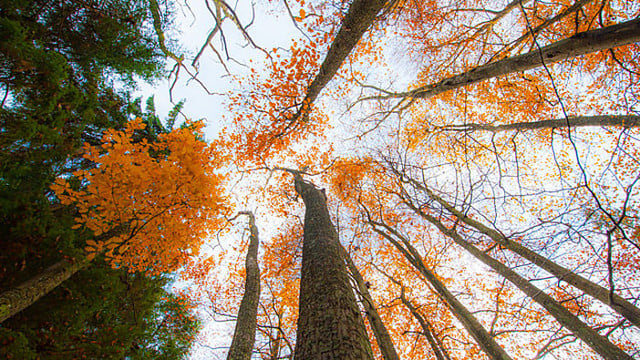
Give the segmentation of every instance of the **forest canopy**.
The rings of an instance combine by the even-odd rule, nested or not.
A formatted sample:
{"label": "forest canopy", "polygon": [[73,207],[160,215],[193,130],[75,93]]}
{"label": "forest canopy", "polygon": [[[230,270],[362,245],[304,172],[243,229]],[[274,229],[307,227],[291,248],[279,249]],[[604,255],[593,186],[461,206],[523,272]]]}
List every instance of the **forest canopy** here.
{"label": "forest canopy", "polygon": [[[634,1],[455,1],[365,0],[342,1],[277,0],[230,3],[223,1],[33,1],[3,2],[0,8],[0,79],[4,93],[0,111],[0,231],[1,244],[0,353],[16,358],[369,359],[632,359],[640,356],[640,315],[639,162],[640,7]],[[145,101],[133,95],[146,82],[167,85]],[[172,110],[165,116],[156,114],[156,107]]]}

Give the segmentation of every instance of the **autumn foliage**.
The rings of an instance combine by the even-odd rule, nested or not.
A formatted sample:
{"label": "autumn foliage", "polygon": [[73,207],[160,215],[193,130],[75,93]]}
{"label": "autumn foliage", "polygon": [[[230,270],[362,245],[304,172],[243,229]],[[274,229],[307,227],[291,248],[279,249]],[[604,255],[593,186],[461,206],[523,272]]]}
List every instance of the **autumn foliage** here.
{"label": "autumn foliage", "polygon": [[73,177],[59,178],[52,187],[64,205],[74,204],[78,210],[75,227],[90,231],[96,236],[95,240],[88,240],[85,249],[89,260],[100,254],[104,254],[114,267],[126,267],[133,271],[141,271],[153,274],[174,270],[184,264],[189,256],[196,254],[209,232],[220,220],[220,213],[226,208],[221,186],[222,176],[217,173],[219,162],[211,147],[201,140],[203,123],[189,123],[183,127],[158,136],[157,141],[149,142],[145,139],[134,141],[137,130],[142,130],[145,126],[139,119],[129,122],[123,131],[109,130],[105,133],[99,146],[84,145],[84,159],[97,165],[89,170],[80,170],[73,173]]}

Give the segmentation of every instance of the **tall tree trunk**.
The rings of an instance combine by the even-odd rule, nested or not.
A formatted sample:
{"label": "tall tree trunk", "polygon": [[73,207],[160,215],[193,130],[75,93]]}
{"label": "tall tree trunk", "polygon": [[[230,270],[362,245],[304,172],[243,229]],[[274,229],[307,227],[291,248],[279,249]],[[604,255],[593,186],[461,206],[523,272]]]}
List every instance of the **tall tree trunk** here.
{"label": "tall tree trunk", "polygon": [[255,223],[255,218],[253,212],[240,212],[240,214],[249,216],[249,227],[250,233],[248,250],[245,262],[246,273],[244,294],[239,308],[237,320],[233,338],[228,354],[227,359],[232,360],[250,360],[254,346],[257,323],[257,312],[260,294],[260,272],[258,262],[258,250],[259,244],[258,229]]}
{"label": "tall tree trunk", "polygon": [[295,174],[295,190],[303,198],[305,205],[302,269],[300,288],[299,315],[297,326],[297,335],[294,358],[298,360],[373,359],[371,347],[360,311],[350,284],[338,236],[330,218],[324,193],[312,184],[305,182],[299,174]]}
{"label": "tall tree trunk", "polygon": [[316,99],[321,91],[332,78],[338,70],[344,61],[363,35],[374,21],[377,15],[384,7],[388,0],[354,0],[351,4],[334,39],[320,68],[318,73],[310,85],[303,101],[302,105],[295,116],[294,121],[302,120],[301,117],[307,116],[309,107]]}
{"label": "tall tree trunk", "polygon": [[425,192],[430,198],[438,203],[458,219],[462,222],[474,228],[491,239],[496,243],[513,252],[553,275],[560,280],[564,281],[594,298],[609,306],[613,310],[624,317],[637,327],[640,327],[640,309],[622,297],[595,283],[556,263],[521,244],[511,240],[499,232],[467,216],[462,212],[437,195],[430,189],[416,181],[401,174],[397,169],[392,169],[397,176],[400,176],[402,181],[408,181],[412,185]]}
{"label": "tall tree trunk", "polygon": [[[411,245],[409,241],[405,238],[393,228],[384,223],[374,221],[369,217],[369,224],[373,225],[373,230],[385,238],[401,252],[409,261],[425,278],[437,294],[445,303],[471,336],[476,340],[476,342],[489,358],[493,360],[510,360],[512,359],[498,343],[493,338],[473,315],[446,287],[426,265],[423,261],[417,250]],[[383,227],[386,231],[383,231],[375,226]],[[396,238],[403,242],[401,245]]]}
{"label": "tall tree trunk", "polygon": [[401,293],[400,298],[402,302],[409,310],[419,323],[423,330],[423,334],[427,340],[431,347],[437,360],[451,360],[450,356],[444,347],[443,347],[441,342],[433,331],[431,324],[420,314],[416,308],[405,296],[405,290],[404,286],[401,286]]}
{"label": "tall tree trunk", "polygon": [[70,278],[74,274],[88,265],[91,262],[85,258],[71,262],[66,260],[59,261],[32,278],[18,286],[1,294],[0,295],[0,323],[30,306],[43,296],[50,292],[63,282]]}
{"label": "tall tree trunk", "polygon": [[640,17],[630,21],[594,30],[583,32],[543,47],[538,50],[504,59],[476,67],[468,71],[442,80],[438,82],[420,87],[406,92],[389,94],[371,97],[376,99],[395,98],[429,98],[445,92],[503,75],[520,72],[567,59],[599,51],[631,44],[640,41]]}
{"label": "tall tree trunk", "polygon": [[605,359],[612,360],[631,360],[632,358],[619,348],[610,342],[606,337],[602,336],[596,331],[584,323],[575,315],[559,303],[552,297],[536,287],[524,278],[507,266],[490,256],[462,238],[456,231],[448,228],[436,218],[424,212],[408,201],[404,202],[415,212],[435,226],[444,234],[466,250],[480,261],[494,270],[503,277],[508,280],[545,309],[564,327],[569,330],[577,337],[583,341],[597,353]]}
{"label": "tall tree trunk", "polygon": [[361,298],[370,325],[372,329],[380,350],[385,360],[399,360],[399,357],[389,334],[374,304],[367,285],[357,267],[356,267],[347,251],[342,247],[347,266],[357,286],[358,292]]}
{"label": "tall tree trunk", "polygon": [[597,115],[595,116],[575,116],[566,118],[545,120],[528,122],[520,122],[511,124],[493,125],[475,123],[471,123],[462,125],[451,125],[438,128],[446,131],[460,131],[464,132],[481,131],[498,132],[513,131],[536,130],[541,129],[560,128],[615,126],[627,128],[631,128],[640,127],[640,116],[632,115]]}

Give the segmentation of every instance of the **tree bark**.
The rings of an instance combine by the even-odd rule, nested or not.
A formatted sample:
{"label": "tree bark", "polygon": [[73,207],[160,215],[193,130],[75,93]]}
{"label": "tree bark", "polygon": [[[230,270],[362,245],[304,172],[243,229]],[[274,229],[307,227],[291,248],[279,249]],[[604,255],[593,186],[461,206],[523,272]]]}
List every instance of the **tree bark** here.
{"label": "tree bark", "polygon": [[295,189],[304,201],[305,205],[302,270],[300,287],[299,316],[297,326],[297,335],[294,360],[373,359],[373,355],[361,314],[350,284],[338,236],[330,218],[324,193],[312,184],[305,182],[299,174],[295,174]]}
{"label": "tree bark", "polygon": [[596,331],[585,324],[576,316],[550,296],[530,283],[527,279],[525,279],[510,268],[490,256],[462,238],[456,231],[448,228],[438,220],[430,215],[423,212],[415,207],[411,204],[407,203],[412,209],[425,219],[437,227],[440,231],[466,250],[480,261],[494,270],[503,277],[512,283],[528,296],[544,308],[564,327],[569,330],[605,359],[612,360],[632,360],[632,358],[622,350],[610,342],[606,337],[602,336]]}
{"label": "tree bark", "polygon": [[[71,276],[92,262],[84,256],[70,261],[66,260],[62,260],[54,264],[30,279],[15,287],[0,294],[0,323],[11,317],[30,306],[43,296],[50,292],[63,282],[70,278]],[[128,230],[128,225],[119,225],[97,237],[95,241],[102,241],[122,233],[124,231]]]}
{"label": "tree bark", "polygon": [[351,4],[347,13],[343,20],[340,28],[334,39],[320,68],[318,73],[308,88],[304,99],[302,105],[294,117],[294,121],[302,120],[308,113],[310,105],[314,102],[322,90],[332,78],[338,70],[351,51],[374,21],[377,15],[384,7],[388,0],[354,0]]}
{"label": "tree bark", "polygon": [[66,260],[62,260],[54,264],[37,275],[18,286],[1,294],[0,295],[0,323],[22,311],[34,303],[39,299],[54,289],[63,282],[70,278],[74,274],[88,265],[91,262],[85,258],[71,262]]}
{"label": "tree bark", "polygon": [[357,267],[356,267],[347,251],[342,247],[347,266],[355,282],[365,310],[367,318],[372,329],[380,350],[385,360],[400,360],[393,343],[391,337],[384,324],[374,304],[367,285]]}
{"label": "tree bark", "polygon": [[640,116],[632,115],[598,115],[594,116],[574,116],[566,118],[545,120],[528,122],[520,122],[511,124],[493,125],[474,123],[459,125],[442,126],[440,129],[447,131],[461,131],[465,132],[480,131],[499,132],[533,130],[556,128],[595,127],[603,127],[605,126],[631,128],[640,127]]}
{"label": "tree bark", "polygon": [[409,310],[419,323],[423,330],[423,334],[427,340],[431,347],[437,360],[451,360],[451,359],[447,351],[443,348],[441,343],[433,331],[430,323],[420,314],[416,308],[405,296],[405,289],[402,285],[400,298],[402,302]]}
{"label": "tree bark", "polygon": [[254,346],[257,323],[257,315],[260,293],[260,271],[258,263],[258,250],[259,244],[258,229],[255,223],[255,218],[252,212],[240,212],[240,214],[249,216],[249,227],[250,233],[248,250],[245,262],[246,273],[244,294],[239,308],[237,320],[233,338],[227,357],[228,360],[250,360]]}
{"label": "tree bark", "polygon": [[426,99],[451,90],[463,87],[506,74],[521,72],[541,66],[545,64],[549,64],[586,54],[630,44],[640,41],[640,17],[630,21],[594,30],[583,32],[543,47],[538,50],[482,65],[465,72],[407,92],[397,93],[374,97],[375,99],[396,98],[419,98]]}
{"label": "tree bark", "polygon": [[[425,192],[427,196],[441,205],[448,211],[458,219],[464,223],[474,228],[491,239],[498,244],[520,256],[553,275],[560,280],[564,281],[594,298],[607,305],[613,310],[622,316],[637,327],[640,327],[640,309],[622,297],[591,281],[539,254],[519,243],[511,240],[499,232],[483,224],[476,220],[470,218],[443,199],[434,193],[430,189],[416,181],[407,177],[403,177],[403,181],[408,181],[419,189]],[[395,174],[402,177],[401,173],[394,169]]]}
{"label": "tree bark", "polygon": [[[425,278],[442,301],[448,306],[450,310],[462,324],[469,334],[474,338],[476,342],[489,358],[493,360],[510,360],[512,359],[505,351],[484,328],[468,309],[457,299],[425,264],[416,249],[410,244],[408,240],[395,230],[386,224],[374,221],[369,218],[369,223],[373,226],[373,230],[382,236],[394,245],[409,261]],[[380,226],[402,241],[403,245],[386,232],[379,229],[375,226]]]}

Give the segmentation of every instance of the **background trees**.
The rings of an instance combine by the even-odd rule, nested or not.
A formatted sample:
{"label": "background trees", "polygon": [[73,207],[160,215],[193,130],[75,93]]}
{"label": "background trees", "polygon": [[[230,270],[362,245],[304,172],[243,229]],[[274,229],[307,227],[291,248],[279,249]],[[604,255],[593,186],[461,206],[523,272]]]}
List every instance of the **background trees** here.
{"label": "background trees", "polygon": [[[379,16],[314,103],[308,119],[300,125],[311,137],[268,131],[290,125],[288,116],[307,107],[298,77],[277,77],[278,84],[254,74],[246,84],[252,99],[273,99],[280,89],[288,89],[283,101],[243,103],[239,96],[232,99],[240,134],[232,140],[240,146],[239,168],[251,174],[281,166],[295,166],[315,175],[314,183],[327,185],[327,196],[341,234],[356,263],[375,290],[381,291],[378,310],[391,328],[408,326],[395,318],[410,319],[421,334],[432,333],[431,342],[423,335],[419,347],[440,357],[465,358],[495,347],[494,357],[535,358],[551,353],[561,357],[573,351],[596,358],[586,343],[575,341],[576,325],[614,345],[606,345],[619,356],[634,355],[637,332],[632,319],[601,308],[598,302],[613,308],[627,302],[632,310],[637,295],[627,281],[632,271],[615,261],[636,254],[626,223],[631,224],[637,174],[634,127],[637,67],[637,11],[615,3],[585,2],[547,4],[536,2],[464,3],[403,2],[391,4]],[[315,67],[307,61],[317,58],[293,50],[283,64],[305,63],[288,74]],[[412,353],[410,336],[395,332],[394,340],[402,355]],[[465,307],[474,326],[453,330],[451,316],[460,316]],[[493,271],[461,251],[460,243],[482,258],[495,260]],[[560,325],[547,313],[551,304],[573,319]],[[423,326],[417,315],[432,311],[445,321]],[[261,139],[276,145],[295,139],[297,148],[273,147],[281,152],[266,152]],[[443,295],[425,300],[434,287],[448,289],[451,301],[442,301]],[[502,280],[503,276],[538,288],[527,292]],[[630,38],[605,35],[628,26]],[[258,187],[263,191],[291,194],[290,189],[277,191],[271,184]],[[348,114],[337,121],[338,115],[324,116],[336,107]],[[310,6],[304,14],[326,14],[321,7]],[[594,42],[580,50],[577,44],[588,39]],[[368,230],[359,225],[364,221],[374,227]],[[277,215],[289,214],[278,205]],[[320,138],[334,147],[318,145]],[[433,279],[426,284],[420,272]],[[411,303],[411,292],[421,294]],[[539,307],[528,295],[545,304]],[[412,262],[423,269],[410,270]],[[442,256],[450,262],[434,261]]]}

